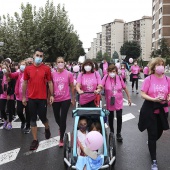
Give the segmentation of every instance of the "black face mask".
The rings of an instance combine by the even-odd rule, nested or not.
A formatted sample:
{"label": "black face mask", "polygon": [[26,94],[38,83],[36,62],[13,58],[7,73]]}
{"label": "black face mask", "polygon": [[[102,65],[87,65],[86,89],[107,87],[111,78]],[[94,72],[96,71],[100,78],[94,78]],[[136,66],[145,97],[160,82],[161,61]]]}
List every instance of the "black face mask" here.
{"label": "black face mask", "polygon": [[87,127],[87,125],[83,126],[80,125],[79,128],[80,131],[86,131]]}

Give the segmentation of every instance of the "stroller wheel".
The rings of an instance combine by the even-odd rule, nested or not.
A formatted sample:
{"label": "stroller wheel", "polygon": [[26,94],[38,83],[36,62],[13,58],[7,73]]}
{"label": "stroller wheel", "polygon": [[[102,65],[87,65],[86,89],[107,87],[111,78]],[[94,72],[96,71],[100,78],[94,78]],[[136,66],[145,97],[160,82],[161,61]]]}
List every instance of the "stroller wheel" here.
{"label": "stroller wheel", "polygon": [[[71,143],[69,135],[71,134],[65,133],[64,140],[64,159],[65,157],[70,164],[71,164]],[[65,168],[66,170],[70,170],[70,167],[65,163],[67,162],[64,162]]]}
{"label": "stroller wheel", "polygon": [[[109,149],[108,147],[109,151],[109,154],[110,160],[114,157],[116,156],[116,150],[115,137],[113,133],[111,132],[110,131],[109,138],[109,147],[108,145]],[[110,168],[112,169],[114,166],[116,161],[114,161]]]}

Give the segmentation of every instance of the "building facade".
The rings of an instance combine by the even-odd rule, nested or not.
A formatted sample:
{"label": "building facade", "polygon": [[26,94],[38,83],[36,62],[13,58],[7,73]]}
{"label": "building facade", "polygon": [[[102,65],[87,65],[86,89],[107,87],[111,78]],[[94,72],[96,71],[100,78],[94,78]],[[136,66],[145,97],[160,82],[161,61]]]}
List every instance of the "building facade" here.
{"label": "building facade", "polygon": [[142,19],[126,23],[125,22],[124,33],[124,41],[134,41],[138,42],[141,47],[142,51],[141,56],[142,60],[147,61],[149,62],[152,49],[152,17],[144,16]]}
{"label": "building facade", "polygon": [[152,26],[152,49],[156,49],[155,50],[159,49],[159,40],[163,38],[165,39],[169,46],[170,46],[170,0],[152,0],[152,15],[153,19]]}

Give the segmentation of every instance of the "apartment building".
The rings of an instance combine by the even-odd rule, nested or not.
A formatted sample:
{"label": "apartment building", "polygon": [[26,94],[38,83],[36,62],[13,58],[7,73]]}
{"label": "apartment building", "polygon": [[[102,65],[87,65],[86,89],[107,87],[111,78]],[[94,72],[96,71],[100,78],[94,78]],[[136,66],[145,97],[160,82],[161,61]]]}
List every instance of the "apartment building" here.
{"label": "apartment building", "polygon": [[165,38],[167,42],[169,45],[170,47],[170,0],[152,0],[152,15],[153,19],[152,26],[152,48],[156,50],[159,49],[159,45],[158,43],[161,38]]}
{"label": "apartment building", "polygon": [[117,54],[118,53],[120,60],[121,58],[120,49],[124,42],[124,21],[121,19],[115,19],[114,22],[111,23],[111,58],[116,50]]}
{"label": "apartment building", "polygon": [[141,58],[145,61],[149,61],[152,49],[152,17],[147,16],[143,16],[142,19],[126,23],[125,22],[124,31],[124,41],[137,41],[140,45],[142,49]]}
{"label": "apartment building", "polygon": [[102,51],[102,32],[98,32],[100,33],[97,33],[97,41],[96,44],[97,42],[96,46],[97,45],[96,49],[97,47],[97,52]]}
{"label": "apartment building", "polygon": [[111,23],[107,23],[107,24],[102,25],[102,54],[107,53],[110,57],[111,55]]}

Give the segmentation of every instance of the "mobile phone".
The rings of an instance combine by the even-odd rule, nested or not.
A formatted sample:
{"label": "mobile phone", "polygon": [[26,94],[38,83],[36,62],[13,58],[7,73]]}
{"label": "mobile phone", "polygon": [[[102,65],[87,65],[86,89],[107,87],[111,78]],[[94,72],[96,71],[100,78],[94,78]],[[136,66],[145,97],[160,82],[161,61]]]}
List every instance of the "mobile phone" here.
{"label": "mobile phone", "polygon": [[113,97],[115,96],[111,97],[110,101],[110,105],[114,105],[115,103],[115,97]]}

